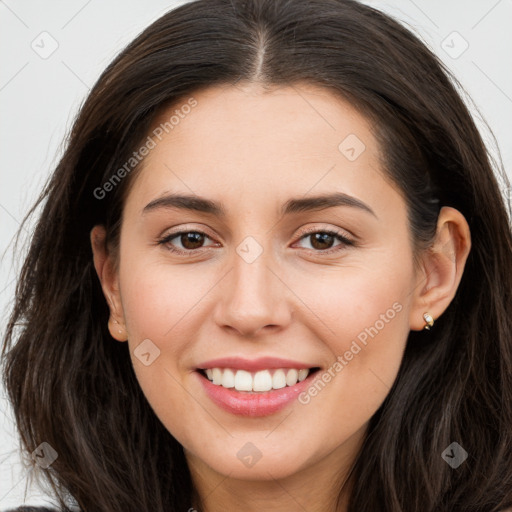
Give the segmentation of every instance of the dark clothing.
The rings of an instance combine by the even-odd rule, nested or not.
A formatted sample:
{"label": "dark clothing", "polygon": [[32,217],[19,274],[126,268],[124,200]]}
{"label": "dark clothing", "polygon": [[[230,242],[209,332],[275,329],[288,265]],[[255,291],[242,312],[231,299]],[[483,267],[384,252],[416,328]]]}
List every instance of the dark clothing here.
{"label": "dark clothing", "polygon": [[15,509],[10,509],[3,512],[58,512],[57,509],[45,507],[31,506],[22,506]]}

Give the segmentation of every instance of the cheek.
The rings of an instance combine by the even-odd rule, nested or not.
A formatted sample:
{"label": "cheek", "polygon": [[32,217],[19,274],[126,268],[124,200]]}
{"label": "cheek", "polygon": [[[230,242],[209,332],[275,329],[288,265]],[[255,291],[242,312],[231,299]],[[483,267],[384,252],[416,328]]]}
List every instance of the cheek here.
{"label": "cheek", "polygon": [[308,272],[301,268],[287,276],[287,282],[293,283],[293,291],[302,301],[300,321],[310,327],[315,327],[317,338],[328,344],[333,354],[339,355],[350,349],[354,340],[358,340],[363,345],[373,339],[395,338],[394,334],[408,332],[408,315],[414,283],[414,273],[412,265],[406,258],[399,258],[395,254],[380,252],[367,259],[353,260],[349,263],[315,272]]}
{"label": "cheek", "polygon": [[355,428],[371,417],[385,399],[398,373],[409,332],[409,313],[412,298],[413,268],[406,258],[381,254],[370,262],[361,263],[350,267],[333,269],[329,279],[303,278],[294,290],[317,316],[316,321],[309,321],[309,326],[316,326],[315,336],[329,348],[330,358],[326,370],[321,372],[299,400],[304,405],[310,404],[320,424],[327,422],[332,425],[351,425]]}
{"label": "cheek", "polygon": [[194,317],[194,309],[203,293],[195,285],[200,285],[199,280],[195,281],[178,267],[174,268],[160,266],[142,259],[135,261],[126,256],[120,276],[123,306],[128,335],[128,341],[133,368],[141,389],[155,414],[166,428],[186,446],[189,433],[186,427],[193,421],[190,396],[184,390],[183,381],[183,354],[187,352],[187,348],[193,341],[193,333],[196,332],[197,321]]}
{"label": "cheek", "polygon": [[218,278],[217,273],[199,272],[190,265],[174,265],[126,251],[123,256],[120,272],[120,284],[123,308],[128,334],[128,341],[133,367],[140,386],[155,413],[171,432],[185,444],[189,433],[186,427],[197,413],[191,405],[191,400],[194,405],[193,397],[185,391],[187,374],[191,371],[190,349],[197,340],[199,327],[205,319],[200,315],[212,305],[214,286]]}
{"label": "cheek", "polygon": [[[130,340],[133,344],[146,338],[150,338],[161,349],[179,351],[181,345],[187,344],[187,335],[184,328],[193,316],[194,311],[209,288],[203,279],[204,273],[200,276],[189,267],[182,265],[159,264],[142,258],[138,259],[127,257],[120,276],[123,308]],[[168,340],[164,345],[163,340]]]}

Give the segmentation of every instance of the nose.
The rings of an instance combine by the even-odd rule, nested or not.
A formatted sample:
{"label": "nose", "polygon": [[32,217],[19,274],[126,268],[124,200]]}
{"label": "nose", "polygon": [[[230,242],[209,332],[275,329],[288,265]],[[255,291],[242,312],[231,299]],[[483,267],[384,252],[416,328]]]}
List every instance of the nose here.
{"label": "nose", "polygon": [[283,329],[291,322],[291,306],[288,301],[289,296],[288,289],[283,279],[279,277],[279,272],[271,268],[273,266],[264,253],[255,260],[249,263],[237,254],[235,255],[233,268],[223,280],[220,296],[215,312],[215,321],[222,329],[236,332],[240,336],[252,338],[259,334]]}

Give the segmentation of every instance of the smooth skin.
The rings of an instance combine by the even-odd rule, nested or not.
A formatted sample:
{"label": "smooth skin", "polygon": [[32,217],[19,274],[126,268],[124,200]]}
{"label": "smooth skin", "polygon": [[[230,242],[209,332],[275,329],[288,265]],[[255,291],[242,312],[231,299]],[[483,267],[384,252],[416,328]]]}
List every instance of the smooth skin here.
{"label": "smooth skin", "polygon": [[[405,202],[400,192],[380,168],[379,149],[368,122],[348,103],[326,89],[307,84],[268,89],[252,82],[231,86],[214,86],[193,95],[198,105],[146,155],[140,175],[136,176],[125,203],[118,256],[106,250],[104,228],[98,225],[90,232],[95,267],[111,310],[109,329],[114,339],[128,342],[134,370],[145,396],[162,423],[184,447],[193,480],[207,512],[243,509],[247,511],[346,511],[349,485],[337,507],[336,502],[341,485],[362,444],[370,418],[384,401],[398,373],[409,331],[423,329],[425,311],[437,319],[446,309],[456,293],[471,245],[468,225],[460,211],[444,206],[439,216],[436,239],[415,265]],[[397,302],[402,308],[307,405],[295,400],[283,410],[262,418],[241,417],[220,409],[204,392],[195,368],[206,360],[233,355],[253,359],[263,356],[289,358],[326,370],[349,349],[352,342]],[[339,191],[363,202],[373,213],[351,204],[282,215],[281,208],[290,198],[304,198]],[[226,217],[168,207],[144,208],[151,202],[170,193],[193,195],[222,203]],[[264,251],[249,264],[236,248],[250,235]],[[148,367],[133,352],[147,338],[161,353]],[[249,468],[236,455],[246,443],[252,443],[262,455],[258,462]],[[358,158],[338,147],[352,133],[366,146]],[[178,236],[163,244],[157,241],[179,231],[206,233],[199,242]],[[347,244],[335,237],[316,240],[313,234],[334,230],[352,242]],[[157,118],[152,129],[169,118],[176,106]],[[172,247],[192,255],[172,252]]]}

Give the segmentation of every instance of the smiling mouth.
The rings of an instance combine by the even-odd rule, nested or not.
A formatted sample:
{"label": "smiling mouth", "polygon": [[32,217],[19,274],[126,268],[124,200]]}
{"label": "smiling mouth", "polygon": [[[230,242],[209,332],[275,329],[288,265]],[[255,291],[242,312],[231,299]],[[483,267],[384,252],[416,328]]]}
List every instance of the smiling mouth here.
{"label": "smiling mouth", "polygon": [[254,372],[238,369],[213,367],[215,368],[201,369],[197,370],[201,375],[215,385],[221,387],[251,394],[262,393],[293,386],[309,377],[320,369],[319,367],[295,369],[290,368],[267,369]]}

